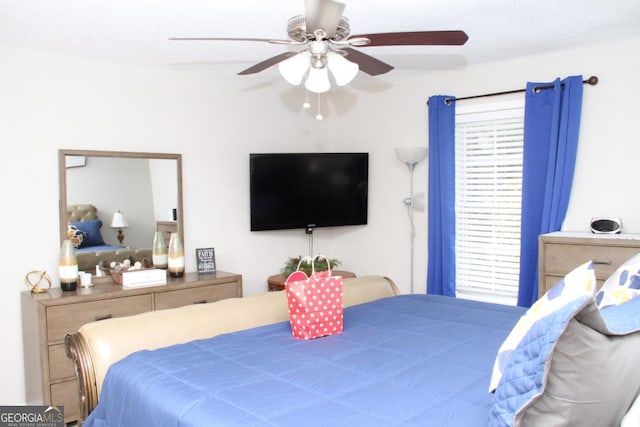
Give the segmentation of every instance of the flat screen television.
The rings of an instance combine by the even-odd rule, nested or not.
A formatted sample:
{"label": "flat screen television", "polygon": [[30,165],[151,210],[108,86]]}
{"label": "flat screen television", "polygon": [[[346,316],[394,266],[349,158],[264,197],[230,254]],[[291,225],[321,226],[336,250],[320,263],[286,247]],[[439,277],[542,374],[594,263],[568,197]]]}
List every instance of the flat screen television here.
{"label": "flat screen television", "polygon": [[361,225],[367,223],[368,193],[368,153],[251,153],[250,158],[250,205],[251,231],[256,231],[303,228],[308,230],[318,227]]}

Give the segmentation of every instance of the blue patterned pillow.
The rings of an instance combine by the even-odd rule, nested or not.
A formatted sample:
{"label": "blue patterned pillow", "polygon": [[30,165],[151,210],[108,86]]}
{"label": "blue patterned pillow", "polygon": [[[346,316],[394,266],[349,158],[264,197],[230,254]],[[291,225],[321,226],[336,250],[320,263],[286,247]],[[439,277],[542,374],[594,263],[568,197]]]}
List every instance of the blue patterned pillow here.
{"label": "blue patterned pillow", "polygon": [[620,304],[630,300],[640,295],[640,253],[627,261],[614,272],[605,282],[600,290],[596,294],[596,302],[600,309],[610,306]]}
{"label": "blue patterned pillow", "polygon": [[101,220],[90,220],[88,221],[80,221],[71,223],[71,225],[82,231],[84,234],[84,238],[79,247],[80,248],[85,248],[95,246],[106,245],[100,231],[103,224]]}
{"label": "blue patterned pillow", "polygon": [[507,366],[511,363],[513,352],[535,323],[542,318],[564,307],[569,303],[584,296],[593,297],[596,289],[596,280],[593,263],[589,261],[573,270],[561,281],[552,288],[529,308],[514,327],[499,349],[496,357],[489,387],[490,392],[495,391]]}

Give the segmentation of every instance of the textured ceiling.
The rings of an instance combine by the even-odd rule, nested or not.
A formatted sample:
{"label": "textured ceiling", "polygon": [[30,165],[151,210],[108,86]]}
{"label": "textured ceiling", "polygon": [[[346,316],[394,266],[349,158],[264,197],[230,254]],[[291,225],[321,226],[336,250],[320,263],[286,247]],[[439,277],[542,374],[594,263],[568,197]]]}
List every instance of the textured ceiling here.
{"label": "textured ceiling", "polygon": [[[211,73],[234,74],[251,65],[284,51],[288,47],[255,42],[180,42],[167,40],[172,36],[222,36],[235,37],[286,38],[286,23],[288,18],[305,12],[303,0],[52,0],[0,0],[0,43],[61,53],[159,66],[186,67]],[[608,2],[591,0],[484,0],[346,0],[345,16],[350,19],[352,34],[424,30],[465,30],[469,36],[467,44],[461,47],[369,47],[361,50],[396,67],[395,73],[461,68],[467,65],[606,41],[640,36],[640,0],[616,0]],[[276,72],[271,69],[262,73],[267,75]]]}

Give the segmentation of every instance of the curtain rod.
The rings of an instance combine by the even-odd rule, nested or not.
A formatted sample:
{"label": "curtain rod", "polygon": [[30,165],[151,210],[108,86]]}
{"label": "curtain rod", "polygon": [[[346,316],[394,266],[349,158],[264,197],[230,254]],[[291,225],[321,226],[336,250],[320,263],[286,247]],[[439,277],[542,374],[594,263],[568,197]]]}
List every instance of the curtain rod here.
{"label": "curtain rod", "polygon": [[[445,104],[449,104],[453,101],[458,101],[472,99],[487,97],[503,95],[526,92],[526,89],[517,89],[513,90],[477,95],[455,98],[450,98],[445,100]],[[583,80],[583,84],[596,85],[599,81],[597,76],[592,76],[587,79]],[[550,85],[538,86],[533,89],[537,92],[541,90],[553,88],[554,87],[551,83]]]}

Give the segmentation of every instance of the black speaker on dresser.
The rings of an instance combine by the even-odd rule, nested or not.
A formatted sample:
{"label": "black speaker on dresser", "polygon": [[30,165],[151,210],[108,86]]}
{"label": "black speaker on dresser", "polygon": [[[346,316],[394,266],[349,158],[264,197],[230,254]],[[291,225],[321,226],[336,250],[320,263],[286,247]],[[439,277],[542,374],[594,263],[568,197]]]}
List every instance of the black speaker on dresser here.
{"label": "black speaker on dresser", "polygon": [[622,225],[622,221],[618,218],[610,218],[600,217],[598,218],[592,218],[590,225],[592,233],[601,234],[617,234],[621,233]]}

